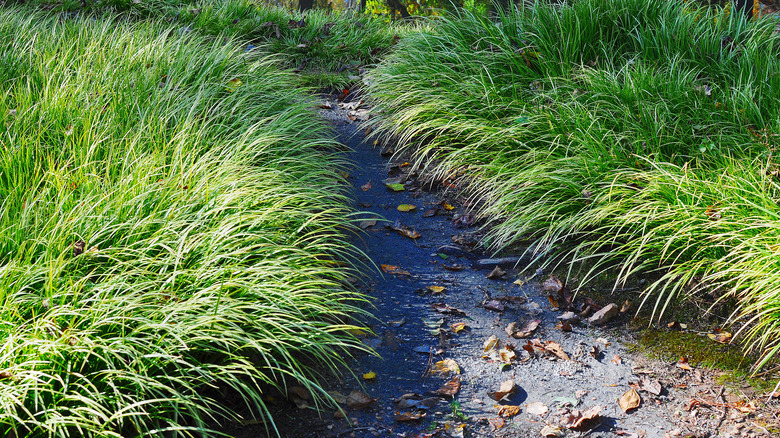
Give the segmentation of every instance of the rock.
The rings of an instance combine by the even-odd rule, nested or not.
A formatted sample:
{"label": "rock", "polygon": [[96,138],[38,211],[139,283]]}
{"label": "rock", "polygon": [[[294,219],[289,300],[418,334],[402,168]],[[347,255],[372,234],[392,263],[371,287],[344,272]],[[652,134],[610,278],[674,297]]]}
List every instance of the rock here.
{"label": "rock", "polygon": [[569,322],[570,324],[574,324],[579,323],[580,319],[578,315],[571,311],[568,311],[563,314],[559,316],[558,315],[558,319],[565,322]]}
{"label": "rock", "polygon": [[619,307],[614,303],[610,303],[591,316],[587,321],[591,324],[596,325],[600,325],[605,324],[615,318],[619,313]]}

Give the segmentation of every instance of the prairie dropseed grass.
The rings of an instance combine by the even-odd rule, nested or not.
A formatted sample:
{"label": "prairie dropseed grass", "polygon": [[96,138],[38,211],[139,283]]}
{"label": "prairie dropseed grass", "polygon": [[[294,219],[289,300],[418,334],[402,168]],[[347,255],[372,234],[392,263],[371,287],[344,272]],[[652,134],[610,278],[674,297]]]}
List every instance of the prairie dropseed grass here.
{"label": "prairie dropseed grass", "polygon": [[349,348],[362,348],[350,331],[361,300],[345,281],[350,271],[329,261],[342,259],[356,251],[344,242],[350,212],[346,207],[338,146],[291,74],[278,70],[278,60],[246,53],[238,44],[183,31],[161,20],[137,21],[101,16],[67,18],[14,7],[0,9],[0,120],[0,249],[0,428],[6,436],[205,436],[221,422],[238,420],[238,414],[214,395],[232,389],[256,415],[266,416],[263,392],[291,381],[308,388],[321,404],[329,398],[319,387],[320,372],[335,371]]}
{"label": "prairie dropseed grass", "polygon": [[434,180],[461,171],[489,228],[485,243],[496,250],[525,241],[544,264],[587,264],[583,284],[605,270],[617,273],[616,284],[642,272],[655,279],[641,299],[659,315],[680,296],[706,291],[740,299],[733,319],[743,322],[746,345],[772,356],[780,342],[777,314],[777,255],[774,250],[778,227],[776,141],[780,113],[778,40],[772,18],[749,23],[737,14],[669,0],[580,1],[558,5],[539,1],[490,19],[465,11],[431,20],[430,29],[411,35],[370,74],[368,92],[376,102],[375,135],[395,134]]}

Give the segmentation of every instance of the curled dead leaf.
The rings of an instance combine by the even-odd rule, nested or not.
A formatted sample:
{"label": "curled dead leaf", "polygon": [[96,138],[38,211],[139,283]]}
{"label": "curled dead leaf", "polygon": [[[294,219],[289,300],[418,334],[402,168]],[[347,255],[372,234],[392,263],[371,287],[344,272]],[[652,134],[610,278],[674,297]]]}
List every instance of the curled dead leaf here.
{"label": "curled dead leaf", "polygon": [[488,423],[492,426],[493,430],[497,430],[501,428],[505,425],[505,420],[501,418],[488,418]]}
{"label": "curled dead leaf", "polygon": [[580,429],[587,425],[590,421],[598,418],[600,413],[604,408],[600,406],[594,406],[585,411],[575,410],[563,416],[562,423],[563,426],[570,429]]}
{"label": "curled dead leaf", "polygon": [[352,390],[348,396],[346,402],[347,406],[354,409],[361,409],[367,407],[373,403],[377,400],[358,390]]}
{"label": "curled dead leaf", "polygon": [[440,313],[464,316],[466,315],[466,313],[449,305],[445,303],[433,303],[432,306],[434,310]]}
{"label": "curled dead leaf", "polygon": [[508,380],[503,382],[502,382],[498,390],[488,392],[488,396],[494,400],[499,401],[513,394],[517,390],[517,386],[513,380]]}
{"label": "curled dead leaf", "polygon": [[620,406],[624,413],[628,412],[630,410],[635,409],[639,407],[641,403],[641,398],[637,392],[634,388],[630,388],[629,390],[622,395],[618,401],[619,406]]}
{"label": "curled dead leaf", "polygon": [[502,417],[510,418],[519,414],[520,410],[520,406],[510,405],[494,405],[498,409],[497,414]]}
{"label": "curled dead leaf", "polygon": [[451,380],[446,383],[441,387],[433,392],[439,395],[447,397],[454,397],[458,393],[461,386],[460,378],[456,374]]}

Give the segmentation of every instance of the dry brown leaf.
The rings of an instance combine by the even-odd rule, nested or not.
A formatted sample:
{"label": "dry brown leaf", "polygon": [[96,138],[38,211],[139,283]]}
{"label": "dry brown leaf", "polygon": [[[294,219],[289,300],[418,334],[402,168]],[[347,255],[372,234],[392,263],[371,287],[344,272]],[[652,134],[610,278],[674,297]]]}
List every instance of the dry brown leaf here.
{"label": "dry brown leaf", "polygon": [[493,430],[497,430],[501,428],[505,425],[505,420],[501,418],[488,418],[488,423],[492,426]]}
{"label": "dry brown leaf", "polygon": [[448,382],[434,392],[437,394],[448,397],[454,397],[458,392],[461,386],[460,378],[456,375]]}
{"label": "dry brown leaf", "polygon": [[642,377],[644,378],[640,379],[639,390],[645,391],[654,395],[660,395],[662,391],[662,386],[659,380],[652,380]]}
{"label": "dry brown leaf", "polygon": [[547,414],[549,410],[545,404],[541,402],[534,402],[526,404],[526,412],[540,416],[543,416]]}
{"label": "dry brown leaf", "polygon": [[425,417],[427,414],[421,411],[412,411],[400,412],[396,411],[394,417],[395,421],[402,422],[418,421]]}
{"label": "dry brown leaf", "polygon": [[467,314],[460,310],[450,306],[445,303],[433,303],[432,306],[434,310],[440,313],[464,316]]}
{"label": "dry brown leaf", "polygon": [[556,326],[556,328],[564,332],[570,332],[573,330],[571,324],[567,321],[559,321]]}
{"label": "dry brown leaf", "polygon": [[562,282],[555,277],[551,275],[548,279],[545,280],[542,286],[543,291],[552,293],[557,294],[562,291],[564,286]]}
{"label": "dry brown leaf", "polygon": [[680,358],[676,364],[677,367],[682,369],[685,370],[690,371],[694,369],[689,365],[688,359],[685,357],[680,357]]}
{"label": "dry brown leaf", "polygon": [[600,406],[594,406],[585,411],[576,410],[564,416],[562,420],[562,425],[570,429],[579,429],[587,422],[595,419],[599,417],[599,415],[603,408]]}
{"label": "dry brown leaf", "polygon": [[498,300],[488,300],[482,305],[486,309],[500,312],[505,310],[505,308],[502,302]]}
{"label": "dry brown leaf", "polygon": [[641,403],[641,398],[637,392],[634,388],[630,388],[627,392],[622,395],[618,401],[619,405],[623,411],[625,413],[632,409],[638,408]]}
{"label": "dry brown leaf", "polygon": [[565,360],[570,360],[569,356],[565,353],[561,346],[557,343],[552,341],[547,341],[544,345],[545,350],[553,354],[559,358]]}
{"label": "dry brown leaf", "polygon": [[367,407],[373,403],[377,400],[358,390],[352,390],[348,396],[346,402],[347,406],[351,408],[358,409]]}
{"label": "dry brown leaf", "polygon": [[516,415],[520,412],[520,406],[510,405],[494,405],[498,409],[497,414],[501,417],[511,418]]}
{"label": "dry brown leaf", "polygon": [[517,390],[517,386],[513,380],[509,380],[502,382],[497,391],[488,392],[488,396],[496,401],[500,401],[506,397],[511,395]]}
{"label": "dry brown leaf", "polygon": [[611,361],[617,365],[621,365],[622,363],[622,359],[619,355],[615,355],[612,359]]}
{"label": "dry brown leaf", "polygon": [[372,186],[370,181],[362,185],[361,186],[361,190],[365,192],[366,191],[370,190],[372,187]]}
{"label": "dry brown leaf", "polygon": [[495,266],[494,268],[487,276],[488,279],[496,279],[500,278],[506,274],[507,273],[498,266]]}
{"label": "dry brown leaf", "polygon": [[395,275],[408,275],[406,276],[412,275],[407,271],[403,270],[399,267],[394,265],[381,264],[380,266],[383,272]]}

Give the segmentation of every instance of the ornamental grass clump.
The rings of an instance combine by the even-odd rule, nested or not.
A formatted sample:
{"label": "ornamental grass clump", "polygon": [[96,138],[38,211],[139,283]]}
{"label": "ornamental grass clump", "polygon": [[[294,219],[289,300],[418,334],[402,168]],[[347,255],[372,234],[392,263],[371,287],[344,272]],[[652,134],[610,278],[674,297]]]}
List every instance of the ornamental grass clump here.
{"label": "ornamental grass clump", "polygon": [[518,243],[528,244],[545,264],[587,262],[582,284],[604,272],[616,273],[616,285],[639,273],[651,275],[643,300],[658,316],[682,294],[710,291],[722,299],[736,298],[740,304],[733,316],[741,321],[748,347],[765,353],[759,367],[780,350],[780,262],[778,208],[779,168],[776,157],[780,124],[780,41],[772,18],[749,22],[727,10],[668,0],[583,0],[559,5],[537,2],[491,19],[465,12],[431,21],[431,30],[411,35],[368,77],[369,93],[377,104],[376,135],[394,134],[433,178],[459,177],[468,186],[489,226],[486,243],[497,250]]}
{"label": "ornamental grass clump", "polygon": [[337,266],[355,250],[343,241],[349,222],[337,145],[289,74],[277,70],[276,60],[247,55],[238,45],[179,31],[163,22],[132,22],[105,17],[74,19],[8,8],[0,10],[0,200],[0,434],[7,436],[207,436],[218,423],[238,419],[239,405],[224,403],[228,394],[266,421],[263,391],[292,382],[307,387],[321,402],[327,398],[318,385],[321,376],[340,365],[345,349],[361,345],[349,334],[351,317],[359,313],[360,297],[347,285],[348,270]]}

